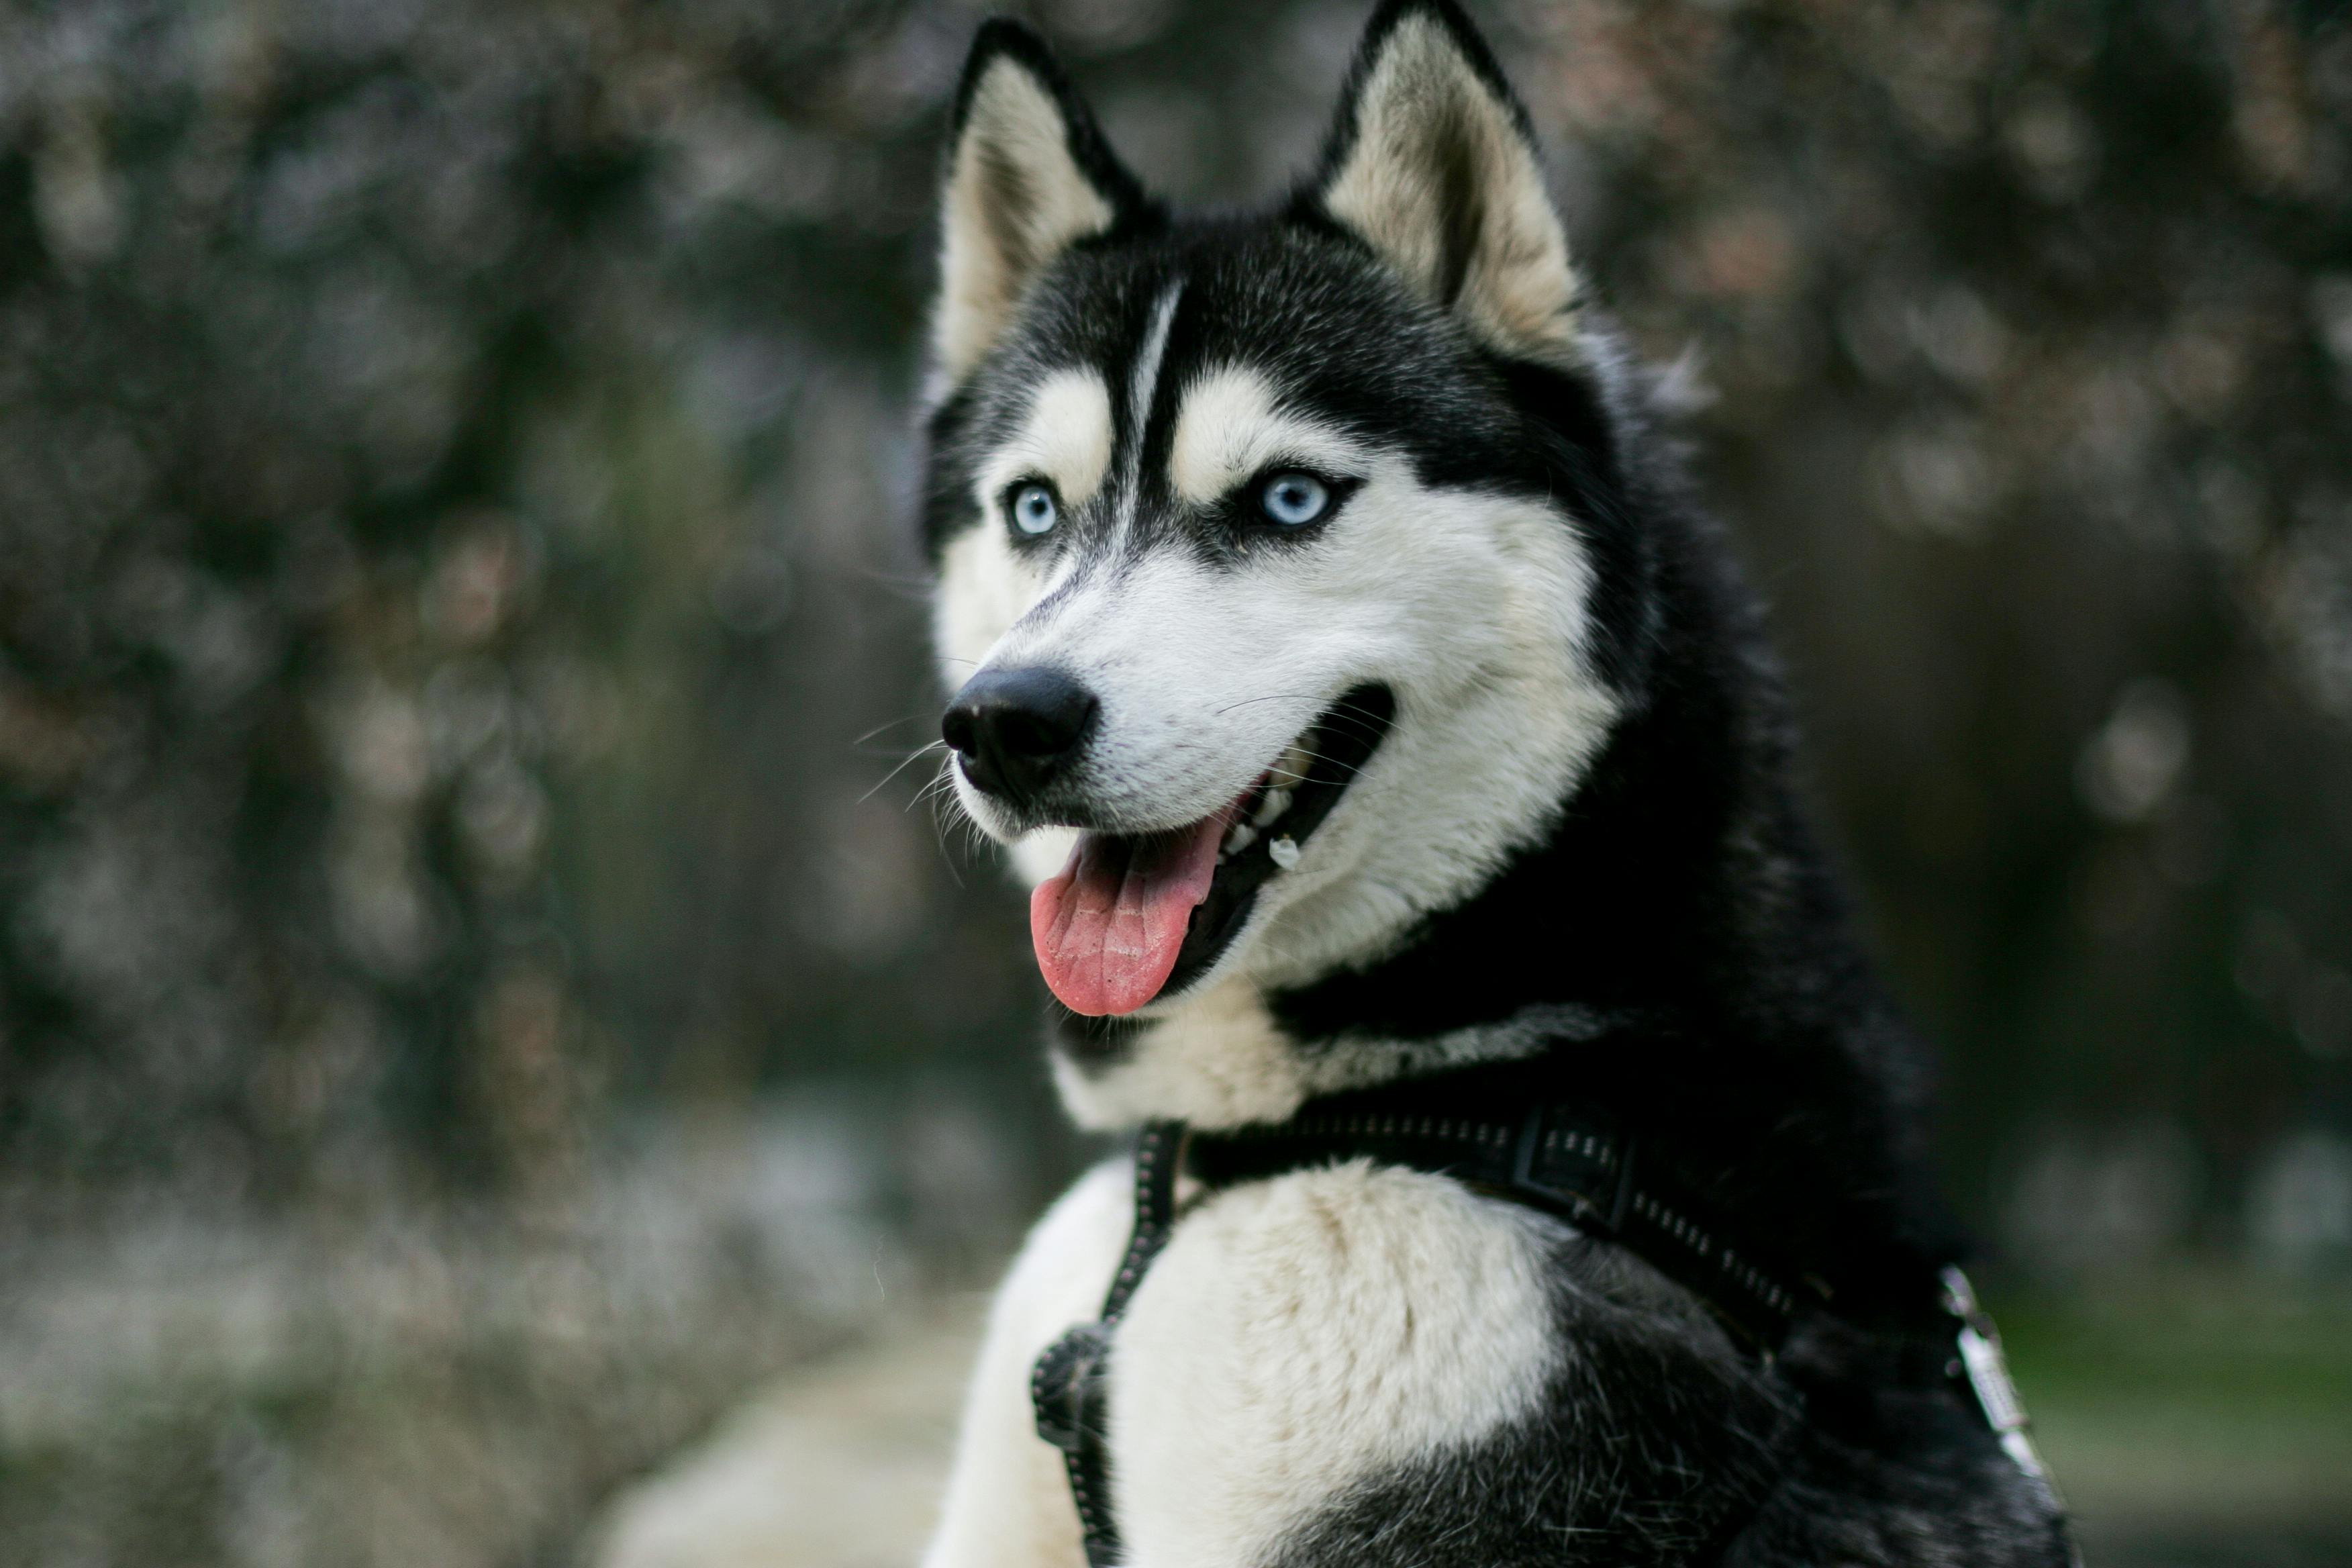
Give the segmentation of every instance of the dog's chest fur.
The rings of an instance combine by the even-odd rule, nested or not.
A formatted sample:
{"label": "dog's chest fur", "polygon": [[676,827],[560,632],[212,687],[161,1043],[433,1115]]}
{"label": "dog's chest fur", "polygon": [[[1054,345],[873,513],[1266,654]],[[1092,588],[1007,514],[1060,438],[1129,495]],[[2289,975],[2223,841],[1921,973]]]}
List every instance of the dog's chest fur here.
{"label": "dog's chest fur", "polygon": [[1477,1441],[1528,1414],[1566,1351],[1552,1326],[1553,1255],[1567,1238],[1553,1222],[1475,1198],[1444,1179],[1356,1163],[1216,1193],[1181,1222],[1118,1326],[1113,1358],[1112,1446],[1115,1500],[1137,1564],[1264,1561],[1328,1501],[1432,1453]]}
{"label": "dog's chest fur", "polygon": [[[1728,1408],[1769,1427],[1772,1399],[1709,1323],[1675,1310],[1670,1289],[1628,1261],[1591,1251],[1567,1225],[1519,1206],[1475,1195],[1446,1178],[1359,1162],[1192,1196],[1114,1334],[1111,1421],[1113,1500],[1130,1565],[1360,1561],[1360,1533],[1436,1506],[1455,1527],[1619,1537],[1634,1559],[1655,1552],[1654,1524],[1617,1506],[1656,1484],[1638,1429],[1606,1446],[1576,1441],[1571,1430],[1610,1419],[1590,1404],[1596,1394],[1636,1400],[1639,1373],[1700,1378]],[[1098,1303],[1129,1236],[1132,1170],[1121,1161],[1093,1173],[1040,1226],[1006,1282],[966,1425],[967,1455],[1003,1445],[1026,1408],[996,1408],[1023,1385],[990,1372],[1021,1368]],[[967,1471],[951,1495],[933,1563],[1083,1563],[1059,1458],[1041,1444],[1016,1444],[989,1476]],[[1595,1356],[1594,1330],[1641,1319],[1637,1354],[1622,1343]],[[1736,1464],[1713,1476],[1726,1507],[1747,1487]],[[1714,1510],[1687,1496],[1678,1534]]]}

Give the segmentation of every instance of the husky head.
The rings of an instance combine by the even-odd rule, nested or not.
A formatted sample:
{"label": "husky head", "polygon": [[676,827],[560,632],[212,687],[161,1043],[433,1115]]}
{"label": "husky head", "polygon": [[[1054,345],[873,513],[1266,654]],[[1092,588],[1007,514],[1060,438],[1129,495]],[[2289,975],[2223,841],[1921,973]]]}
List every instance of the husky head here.
{"label": "husky head", "polygon": [[1035,953],[1053,993],[1073,1014],[1171,1021],[1221,993],[1296,986],[1377,960],[1433,913],[1461,903],[1552,827],[1615,723],[1640,700],[1647,558],[1624,513],[1608,441],[1622,380],[1591,322],[1522,110],[1484,46],[1446,0],[1405,0],[1375,16],[1347,84],[1319,173],[1270,215],[1183,222],[1143,194],[1034,37],[1001,21],[981,32],[959,96],[945,184],[925,527],[939,571],[936,645],[953,695],[942,725],[961,805],[1032,878]]}

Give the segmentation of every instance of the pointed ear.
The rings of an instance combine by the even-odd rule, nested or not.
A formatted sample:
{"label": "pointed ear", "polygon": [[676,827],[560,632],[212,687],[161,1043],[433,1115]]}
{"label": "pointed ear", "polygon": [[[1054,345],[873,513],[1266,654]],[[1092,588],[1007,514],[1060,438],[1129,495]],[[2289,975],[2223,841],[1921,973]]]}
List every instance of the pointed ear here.
{"label": "pointed ear", "polygon": [[1427,299],[1463,316],[1480,339],[1504,353],[1547,361],[1579,358],[1575,315],[1580,291],[1561,224],[1549,198],[1527,117],[1486,46],[1452,0],[1391,0],[1373,16],[1349,75],[1311,201],[1322,213],[1363,238]]}
{"label": "pointed ear", "polygon": [[1008,324],[1023,290],[1040,268],[1069,246],[1150,210],[1136,179],[1117,160],[1042,40],[1020,24],[1000,17],[984,24],[975,40],[957,97],[942,201],[941,281],[934,316],[934,347],[939,371],[950,385],[970,372]]}

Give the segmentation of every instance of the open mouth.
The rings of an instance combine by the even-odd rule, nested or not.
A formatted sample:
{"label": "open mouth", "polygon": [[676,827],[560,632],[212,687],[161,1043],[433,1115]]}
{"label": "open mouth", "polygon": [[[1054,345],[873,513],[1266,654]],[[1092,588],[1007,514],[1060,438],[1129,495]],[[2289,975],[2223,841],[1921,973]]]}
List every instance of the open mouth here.
{"label": "open mouth", "polygon": [[1261,887],[1297,864],[1307,841],[1384,737],[1394,713],[1394,697],[1386,686],[1370,685],[1352,689],[1335,703],[1242,794],[1219,810],[1184,827],[1140,836],[1085,832],[1064,869],[1034,889],[1031,910],[1032,934],[1041,971],[1055,996],[1074,1013],[1097,1016],[1129,1014],[1164,994],[1182,989],[1213,965],[1244,923]]}

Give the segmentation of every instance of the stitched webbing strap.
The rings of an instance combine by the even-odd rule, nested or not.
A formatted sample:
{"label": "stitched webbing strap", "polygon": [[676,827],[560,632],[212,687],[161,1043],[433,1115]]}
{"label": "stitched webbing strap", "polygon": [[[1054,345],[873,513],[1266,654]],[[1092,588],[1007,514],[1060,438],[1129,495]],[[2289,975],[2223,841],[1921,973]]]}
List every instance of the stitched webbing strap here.
{"label": "stitched webbing strap", "polygon": [[1538,1106],[1515,1122],[1368,1110],[1306,1112],[1285,1123],[1194,1135],[1187,1152],[1190,1164],[1204,1182],[1217,1186],[1305,1165],[1362,1156],[1440,1173],[1570,1218],[1589,1233],[1617,1241],[1692,1290],[1758,1351],[1777,1350],[1801,1306],[1820,1303],[1823,1293],[1738,1247],[1704,1215],[1706,1209],[1662,1171],[1643,1169],[1633,1135],[1599,1108]]}
{"label": "stitched webbing strap", "polygon": [[1110,1503],[1108,1456],[1108,1363],[1111,1332],[1142,1276],[1167,1239],[1172,1219],[1174,1187],[1185,1150],[1185,1130],[1180,1122],[1149,1123],[1140,1136],[1135,1158],[1135,1220],[1129,1241],[1097,1321],[1074,1327],[1047,1348],[1032,1369],[1031,1395],[1039,1436],[1063,1451],[1090,1568],[1113,1568],[1119,1556],[1118,1536]]}

